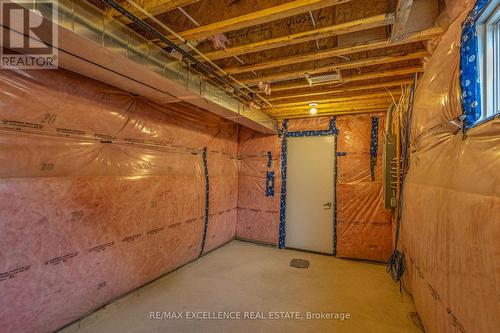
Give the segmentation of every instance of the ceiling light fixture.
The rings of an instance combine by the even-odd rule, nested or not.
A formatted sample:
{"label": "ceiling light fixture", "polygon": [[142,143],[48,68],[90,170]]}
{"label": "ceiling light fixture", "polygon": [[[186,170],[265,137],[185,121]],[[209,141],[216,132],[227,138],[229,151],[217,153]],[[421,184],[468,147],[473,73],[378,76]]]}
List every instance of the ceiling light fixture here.
{"label": "ceiling light fixture", "polygon": [[312,107],[310,110],[310,114],[312,115],[316,114],[318,110],[316,109],[318,108]]}
{"label": "ceiling light fixture", "polygon": [[318,103],[314,102],[309,103],[309,106],[312,107],[317,107],[318,105]]}

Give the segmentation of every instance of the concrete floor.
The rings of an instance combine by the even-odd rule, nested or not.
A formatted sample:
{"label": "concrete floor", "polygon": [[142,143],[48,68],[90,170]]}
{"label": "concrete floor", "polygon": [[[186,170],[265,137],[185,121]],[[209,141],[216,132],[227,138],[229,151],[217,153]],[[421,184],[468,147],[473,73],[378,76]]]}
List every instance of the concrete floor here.
{"label": "concrete floor", "polygon": [[[93,332],[247,332],[379,332],[390,333],[421,332],[410,319],[409,313],[416,311],[410,297],[400,295],[399,286],[392,282],[383,265],[341,259],[295,251],[278,249],[237,241],[233,241],[196,261],[156,281],[65,329],[64,332],[88,333]],[[187,313],[196,311],[221,312],[231,312],[233,317],[240,315],[241,320],[206,320],[186,319]],[[306,318],[308,312],[343,313],[344,317],[350,314],[350,319],[338,320],[333,319],[311,320]],[[180,312],[184,319],[150,319],[151,312]],[[290,268],[289,263],[291,258],[301,258],[311,261],[308,269]],[[273,317],[288,316],[278,312],[300,312],[298,319],[269,319],[273,311]],[[253,315],[264,317],[268,319],[243,319],[245,312],[260,312]]]}

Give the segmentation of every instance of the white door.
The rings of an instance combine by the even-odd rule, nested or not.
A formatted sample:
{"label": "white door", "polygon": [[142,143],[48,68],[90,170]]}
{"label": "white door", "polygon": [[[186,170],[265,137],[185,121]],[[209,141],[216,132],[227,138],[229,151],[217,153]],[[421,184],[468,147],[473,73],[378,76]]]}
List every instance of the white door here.
{"label": "white door", "polygon": [[334,182],[335,154],[335,142],[333,136],[323,136],[321,137],[306,137],[288,138],[287,152],[286,209],[286,224],[285,247],[307,250],[329,254],[333,254]]}

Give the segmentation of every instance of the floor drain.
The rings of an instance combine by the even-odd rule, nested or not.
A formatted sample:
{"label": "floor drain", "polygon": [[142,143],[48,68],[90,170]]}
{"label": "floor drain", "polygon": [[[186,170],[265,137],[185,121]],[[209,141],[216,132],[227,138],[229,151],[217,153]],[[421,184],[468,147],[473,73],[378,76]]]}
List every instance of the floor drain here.
{"label": "floor drain", "polygon": [[303,269],[307,269],[309,266],[309,262],[308,260],[300,259],[291,259],[290,264],[291,267],[299,268]]}

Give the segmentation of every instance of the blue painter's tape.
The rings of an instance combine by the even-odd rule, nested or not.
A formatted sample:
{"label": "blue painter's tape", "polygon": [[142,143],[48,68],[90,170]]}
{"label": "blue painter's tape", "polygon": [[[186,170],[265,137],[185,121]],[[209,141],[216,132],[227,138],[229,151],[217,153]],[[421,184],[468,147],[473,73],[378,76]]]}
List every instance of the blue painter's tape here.
{"label": "blue painter's tape", "polygon": [[476,4],[463,24],[462,39],[460,49],[460,80],[462,91],[462,103],[464,115],[464,120],[465,128],[471,127],[480,118],[482,113],[481,100],[481,89],[479,59],[479,37],[477,31],[476,21],[484,7],[489,3],[489,0],[477,0]]}
{"label": "blue painter's tape", "polygon": [[269,169],[272,165],[272,153],[273,152],[269,151],[267,153],[268,163],[267,161],[267,166]]}
{"label": "blue painter's tape", "polygon": [[206,241],[207,232],[209,219],[209,176],[207,158],[207,149],[208,148],[204,147],[202,157],[203,155],[203,162],[205,182],[205,208],[204,225],[202,241],[201,248],[199,255],[200,256],[203,254]]}
{"label": "blue painter's tape", "polygon": [[371,138],[370,151],[370,155],[373,159],[374,156],[376,158],[378,154],[378,138],[379,118],[377,117],[372,117],[371,120],[372,120],[371,127]]}
{"label": "blue painter's tape", "polygon": [[275,174],[274,171],[268,171],[266,175],[266,196],[269,197],[274,197],[275,192],[274,187]]}
{"label": "blue painter's tape", "polygon": [[377,161],[378,151],[378,136],[379,122],[379,118],[377,117],[372,117],[371,132],[370,154],[370,163],[371,177],[372,181],[375,181],[375,173]]}
{"label": "blue painter's tape", "polygon": [[281,188],[280,207],[280,213],[279,236],[279,248],[284,248],[286,235],[285,234],[285,226],[286,204],[286,181],[287,159],[287,140],[288,124],[288,120],[284,119],[281,132],[282,140],[282,145],[281,168],[282,184]]}

